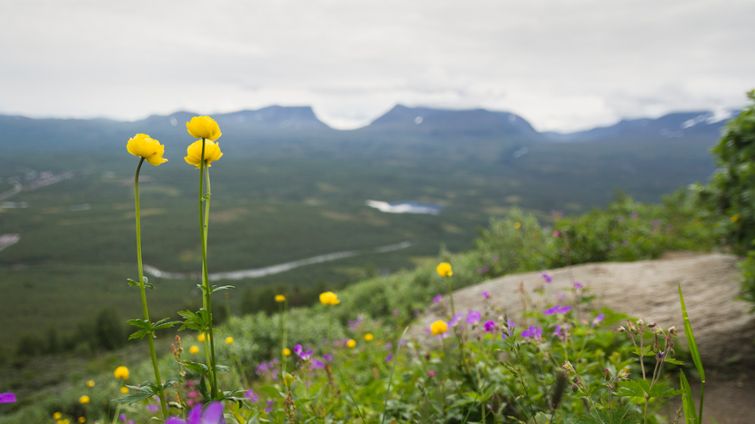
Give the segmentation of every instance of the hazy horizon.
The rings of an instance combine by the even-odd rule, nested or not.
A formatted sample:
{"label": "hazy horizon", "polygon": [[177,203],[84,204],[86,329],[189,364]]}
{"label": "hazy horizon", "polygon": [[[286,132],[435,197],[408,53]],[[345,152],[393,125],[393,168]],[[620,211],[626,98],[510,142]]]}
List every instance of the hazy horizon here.
{"label": "hazy horizon", "polygon": [[735,0],[723,5],[712,0],[607,2],[597,0],[506,2],[484,0],[473,4],[453,0],[408,2],[370,0],[357,3],[334,0],[315,0],[303,3],[289,0],[251,4],[226,0],[207,5],[191,1],[109,3],[88,1],[61,2],[34,0],[17,4],[0,4],[0,44],[3,48],[0,113],[36,117],[109,118],[127,121],[181,110],[220,113],[273,105],[311,105],[322,121],[337,129],[361,127],[397,104],[460,109],[476,107],[514,112],[528,120],[538,131],[571,131],[614,123],[623,118],[652,117],[679,110],[721,110],[741,107],[746,101],[744,93],[755,86],[755,59],[750,50],[755,30],[748,17],[755,15],[755,1]]}

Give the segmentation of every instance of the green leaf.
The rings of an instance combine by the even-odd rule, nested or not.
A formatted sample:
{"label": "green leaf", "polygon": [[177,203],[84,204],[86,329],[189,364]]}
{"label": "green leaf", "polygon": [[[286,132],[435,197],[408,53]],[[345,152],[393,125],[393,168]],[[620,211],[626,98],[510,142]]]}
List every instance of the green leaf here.
{"label": "green leaf", "polygon": [[678,289],[682,314],[684,323],[684,330],[687,338],[689,351],[702,383],[704,384],[706,380],[703,366],[697,344],[696,344],[692,328],[687,312],[682,291],[681,284],[679,284]]}
{"label": "green leaf", "polygon": [[684,372],[680,372],[680,386],[682,397],[682,407],[684,414],[686,424],[695,424],[697,420],[694,401],[692,397],[692,393],[687,379]]}
{"label": "green leaf", "polygon": [[129,388],[129,394],[125,396],[118,398],[114,399],[114,402],[119,403],[123,403],[130,404],[145,400],[150,398],[156,395],[155,391],[152,387],[148,386],[125,386]]}

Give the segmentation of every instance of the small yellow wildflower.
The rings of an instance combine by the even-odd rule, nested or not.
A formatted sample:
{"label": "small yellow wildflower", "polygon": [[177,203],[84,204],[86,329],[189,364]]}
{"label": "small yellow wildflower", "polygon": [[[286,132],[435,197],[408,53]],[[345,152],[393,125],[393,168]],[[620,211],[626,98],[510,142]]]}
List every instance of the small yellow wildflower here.
{"label": "small yellow wildflower", "polygon": [[356,340],[352,339],[350,339],[346,342],[346,346],[351,349],[355,348],[357,344]]}
{"label": "small yellow wildflower", "polygon": [[83,405],[86,405],[90,403],[90,397],[87,395],[83,395],[79,398],[79,402]]}
{"label": "small yellow wildflower", "polygon": [[124,395],[129,393],[129,388],[125,386],[121,386],[123,387],[120,387],[119,392]]}
{"label": "small yellow wildflower", "polygon": [[167,159],[163,158],[165,147],[157,140],[150,137],[149,135],[140,133],[135,135],[127,141],[127,152],[135,156],[141,157],[154,166],[158,166],[168,161]]}
{"label": "small yellow wildflower", "polygon": [[118,366],[114,371],[114,377],[119,380],[127,380],[129,377],[129,369],[125,366]]}
{"label": "small yellow wildflower", "polygon": [[232,345],[234,342],[234,338],[231,336],[229,336],[224,339],[226,340],[224,340],[227,345]]}
{"label": "small yellow wildflower", "polygon": [[86,385],[88,388],[92,388],[96,386],[95,380],[91,379],[90,379],[86,381]]}
{"label": "small yellow wildflower", "polygon": [[447,262],[442,262],[438,264],[436,268],[436,272],[439,276],[443,278],[447,278],[453,276],[453,269],[451,264]]}
{"label": "small yellow wildflower", "polygon": [[521,222],[516,222],[514,225],[514,229],[516,230],[520,230],[522,226]]}
{"label": "small yellow wildflower", "polygon": [[738,222],[740,219],[740,215],[738,214],[736,214],[732,216],[731,215],[730,220],[733,224],[734,223]]}
{"label": "small yellow wildflower", "polygon": [[221,137],[222,133],[216,121],[212,118],[208,116],[196,116],[186,123],[186,127],[189,134],[193,137],[201,139],[203,138],[207,140],[215,141]]}
{"label": "small yellow wildflower", "polygon": [[340,301],[338,297],[334,292],[330,291],[327,291],[320,294],[319,297],[320,302],[325,305],[336,305],[340,304]]}
{"label": "small yellow wildflower", "polygon": [[83,416],[79,416],[81,417],[78,417],[78,423],[83,424],[87,422],[87,421],[86,417]]}
{"label": "small yellow wildflower", "polygon": [[[200,168],[201,164],[202,150],[202,140],[198,140],[187,147],[187,154],[184,159],[187,164]],[[212,162],[219,160],[223,155],[223,154],[218,143],[208,139],[205,142],[204,159],[208,167],[210,167]]]}
{"label": "small yellow wildflower", "polygon": [[206,333],[202,332],[200,332],[197,336],[197,341],[203,343],[206,341]]}
{"label": "small yellow wildflower", "polygon": [[445,321],[441,320],[437,320],[430,325],[430,330],[432,335],[440,335],[446,333],[448,330],[448,325]]}
{"label": "small yellow wildflower", "polygon": [[374,339],[374,335],[373,334],[368,332],[369,333],[364,334],[364,340],[368,342],[372,341]]}
{"label": "small yellow wildflower", "polygon": [[191,345],[189,349],[189,353],[193,355],[195,355],[199,353],[200,349],[197,345]]}
{"label": "small yellow wildflower", "polygon": [[53,413],[52,416],[54,420],[58,420],[62,419],[62,413],[57,411]]}
{"label": "small yellow wildflower", "polygon": [[289,348],[283,348],[282,350],[282,354],[285,358],[286,357],[290,356],[292,352],[291,351]]}
{"label": "small yellow wildflower", "polygon": [[281,294],[277,294],[276,296],[275,294],[275,302],[280,303],[285,302],[286,298],[285,295]]}

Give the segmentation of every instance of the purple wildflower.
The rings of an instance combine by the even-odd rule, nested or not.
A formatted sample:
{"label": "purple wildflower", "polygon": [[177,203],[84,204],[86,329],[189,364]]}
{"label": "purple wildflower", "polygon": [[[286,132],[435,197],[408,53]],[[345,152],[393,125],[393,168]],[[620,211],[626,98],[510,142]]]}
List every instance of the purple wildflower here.
{"label": "purple wildflower", "polygon": [[313,370],[324,369],[325,367],[325,363],[322,361],[318,359],[313,359],[310,364],[310,369]]}
{"label": "purple wildflower", "polygon": [[437,373],[435,370],[428,370],[427,372],[427,376],[430,378],[432,378],[436,377]]}
{"label": "purple wildflower", "polygon": [[441,294],[437,294],[433,297],[432,301],[434,304],[438,304],[442,302],[442,296]]}
{"label": "purple wildflower", "polygon": [[605,314],[604,313],[600,313],[593,319],[592,324],[593,326],[597,326],[599,324],[604,320],[605,316]]}
{"label": "purple wildflower", "polygon": [[572,307],[567,305],[562,306],[560,305],[556,305],[552,307],[545,310],[544,313],[546,315],[561,314],[565,314],[571,311]]}
{"label": "purple wildflower", "polygon": [[584,286],[581,282],[577,281],[574,281],[573,284],[574,289],[579,290],[584,288]]}
{"label": "purple wildflower", "polygon": [[510,319],[508,319],[506,325],[507,326],[509,330],[514,329],[516,326],[515,322]]}
{"label": "purple wildflower", "polygon": [[489,291],[486,290],[481,293],[481,294],[484,300],[486,300],[490,299],[491,295],[490,295]]}
{"label": "purple wildflower", "polygon": [[15,393],[9,392],[3,392],[5,393],[0,393],[0,404],[4,404],[15,403],[17,402],[17,398]]}
{"label": "purple wildflower", "polygon": [[393,357],[393,355],[394,354],[390,353],[385,357],[385,362],[387,363],[392,361]]}
{"label": "purple wildflower", "polygon": [[266,407],[264,410],[265,412],[269,414],[273,409],[274,401],[271,399],[270,399],[266,401]]}
{"label": "purple wildflower", "polygon": [[154,413],[158,412],[159,408],[159,405],[155,404],[148,404],[146,407],[146,408],[149,412],[154,414]]}
{"label": "purple wildflower", "polygon": [[458,324],[461,319],[462,315],[461,314],[457,314],[452,317],[452,318],[448,323],[449,327],[454,327]]}
{"label": "purple wildflower", "polygon": [[322,357],[325,362],[331,362],[333,360],[333,356],[332,354],[326,353],[325,355],[324,353]]}
{"label": "purple wildflower", "polygon": [[314,351],[310,350],[304,350],[303,346],[300,344],[296,344],[294,347],[293,351],[301,360],[306,361],[310,359]]}
{"label": "purple wildflower", "polygon": [[495,331],[497,326],[496,327],[496,323],[492,320],[489,320],[484,323],[484,331],[488,333],[491,333]]}
{"label": "purple wildflower", "polygon": [[540,339],[542,336],[542,328],[537,326],[530,326],[530,327],[522,332],[522,337],[527,338]]}
{"label": "purple wildflower", "polygon": [[254,389],[249,389],[245,392],[244,397],[252,403],[257,403],[259,399],[259,396],[252,390]]}
{"label": "purple wildflower", "polygon": [[474,310],[470,310],[467,314],[466,319],[466,323],[469,324],[475,324],[479,322],[481,318],[481,313],[479,312]]}
{"label": "purple wildflower", "polygon": [[198,405],[191,409],[186,419],[186,420],[176,417],[170,417],[165,424],[226,424],[223,415],[223,406],[221,402],[211,402],[205,409],[203,414],[202,405]]}
{"label": "purple wildflower", "polygon": [[541,274],[543,279],[544,279],[545,283],[551,283],[553,280],[552,276],[549,274],[545,272],[544,272]]}
{"label": "purple wildflower", "polygon": [[355,331],[360,325],[363,321],[364,317],[360,315],[356,319],[348,321],[348,326],[350,330]]}

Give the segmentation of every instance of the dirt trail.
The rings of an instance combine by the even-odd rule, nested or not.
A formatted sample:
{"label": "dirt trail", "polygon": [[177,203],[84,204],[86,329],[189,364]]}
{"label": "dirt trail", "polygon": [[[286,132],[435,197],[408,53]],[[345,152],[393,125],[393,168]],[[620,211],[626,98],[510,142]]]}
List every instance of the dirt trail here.
{"label": "dirt trail", "polygon": [[[674,325],[681,330],[682,326],[677,289],[678,284],[682,285],[689,314],[706,368],[712,370],[706,392],[706,421],[722,423],[755,423],[755,384],[750,377],[755,377],[755,314],[750,313],[751,305],[738,299],[741,278],[733,256],[721,254],[679,255],[663,259],[625,263],[600,263],[574,266],[547,271],[554,279],[547,289],[551,293],[568,292],[574,280],[581,282],[596,295],[595,306],[605,306],[666,327]],[[502,277],[457,291],[454,295],[457,311],[479,308],[482,292],[487,290],[492,296],[491,300],[514,317],[521,311],[521,298],[517,291],[521,283],[530,294],[534,289],[543,286],[541,271]],[[430,310],[430,316],[421,318],[422,323],[435,319]],[[684,344],[683,335],[679,340]]]}

